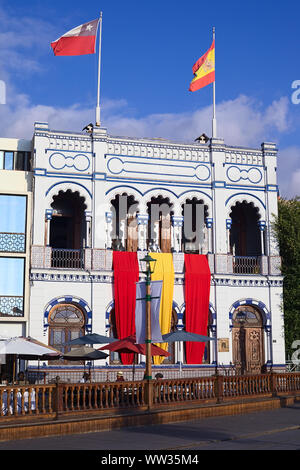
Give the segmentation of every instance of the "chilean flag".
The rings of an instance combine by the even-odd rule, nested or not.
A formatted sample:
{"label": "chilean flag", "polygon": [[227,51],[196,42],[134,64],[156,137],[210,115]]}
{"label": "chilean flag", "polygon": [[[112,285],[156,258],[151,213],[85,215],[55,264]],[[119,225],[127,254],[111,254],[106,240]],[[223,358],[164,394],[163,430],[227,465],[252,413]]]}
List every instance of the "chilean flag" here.
{"label": "chilean flag", "polygon": [[52,48],[55,56],[69,56],[89,54],[95,53],[95,47],[97,30],[99,19],[97,19],[81,25],[74,28],[66,33],[55,41],[50,44]]}

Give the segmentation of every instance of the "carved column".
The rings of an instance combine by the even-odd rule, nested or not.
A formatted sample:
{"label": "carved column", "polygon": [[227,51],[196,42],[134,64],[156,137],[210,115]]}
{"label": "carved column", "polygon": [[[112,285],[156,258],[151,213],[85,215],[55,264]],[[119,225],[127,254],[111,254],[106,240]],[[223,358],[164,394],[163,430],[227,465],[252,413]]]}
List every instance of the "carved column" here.
{"label": "carved column", "polygon": [[265,255],[264,238],[264,233],[266,226],[266,222],[261,220],[258,223],[260,229],[261,237],[261,252],[262,256]]}
{"label": "carved column", "polygon": [[213,219],[211,218],[206,218],[205,220],[207,231],[208,242],[207,247],[208,253],[213,253],[212,233],[213,229]]}
{"label": "carved column", "polygon": [[91,247],[91,220],[92,222],[91,212],[89,211],[85,211],[86,232],[85,243],[85,248],[87,248]]}
{"label": "carved column", "polygon": [[174,252],[178,252],[182,251],[182,236],[183,216],[175,216],[173,215],[171,219],[172,223],[173,232],[172,243],[172,247]]}
{"label": "carved column", "polygon": [[227,247],[227,252],[229,255],[231,251],[230,248],[230,232],[232,224],[232,219],[230,218],[228,219],[226,219],[226,231]]}
{"label": "carved column", "polygon": [[138,250],[139,250],[143,251],[147,249],[147,229],[148,221],[149,217],[148,214],[137,214],[138,228]]}
{"label": "carved column", "polygon": [[46,209],[45,214],[45,219],[46,223],[45,226],[45,244],[46,246],[50,246],[50,222],[52,219],[53,210],[51,209]]}
{"label": "carved column", "polygon": [[111,235],[112,231],[113,213],[111,212],[107,212],[105,213],[106,223],[106,249],[111,249],[112,243]]}

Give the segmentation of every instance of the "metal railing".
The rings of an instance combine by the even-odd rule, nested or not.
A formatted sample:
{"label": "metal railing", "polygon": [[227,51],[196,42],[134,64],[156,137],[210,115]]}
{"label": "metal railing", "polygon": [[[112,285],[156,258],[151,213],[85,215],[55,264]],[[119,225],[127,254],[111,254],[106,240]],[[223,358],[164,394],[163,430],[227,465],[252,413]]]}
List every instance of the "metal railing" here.
{"label": "metal railing", "polygon": [[76,269],[84,269],[84,254],[83,250],[79,249],[64,249],[52,248],[51,257],[51,268]]}
{"label": "metal railing", "polygon": [[5,316],[20,317],[24,316],[23,307],[23,303],[24,299],[23,296],[0,296],[0,316]]}
{"label": "metal railing", "polygon": [[26,238],[24,233],[13,233],[1,232],[0,235],[0,252],[4,252],[23,253],[25,252],[25,238]]}
{"label": "metal railing", "polygon": [[258,274],[261,272],[260,263],[260,258],[257,256],[234,256],[233,261],[233,273],[238,274]]}

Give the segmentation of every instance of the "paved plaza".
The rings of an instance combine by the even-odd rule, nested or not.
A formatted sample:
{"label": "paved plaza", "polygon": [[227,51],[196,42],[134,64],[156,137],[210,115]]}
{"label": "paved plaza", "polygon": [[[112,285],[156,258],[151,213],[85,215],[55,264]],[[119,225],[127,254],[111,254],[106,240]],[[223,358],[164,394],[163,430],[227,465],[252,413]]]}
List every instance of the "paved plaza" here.
{"label": "paved plaza", "polygon": [[137,451],[137,455],[141,455],[142,451],[165,451],[183,453],[188,456],[189,451],[202,450],[300,450],[300,401],[290,406],[279,409],[233,416],[214,417],[191,421],[149,426],[127,427],[116,430],[84,434],[69,435],[36,439],[27,439],[0,443],[0,450],[90,450],[99,451],[99,456],[104,455],[104,451],[112,451],[111,455],[120,455],[120,452]]}

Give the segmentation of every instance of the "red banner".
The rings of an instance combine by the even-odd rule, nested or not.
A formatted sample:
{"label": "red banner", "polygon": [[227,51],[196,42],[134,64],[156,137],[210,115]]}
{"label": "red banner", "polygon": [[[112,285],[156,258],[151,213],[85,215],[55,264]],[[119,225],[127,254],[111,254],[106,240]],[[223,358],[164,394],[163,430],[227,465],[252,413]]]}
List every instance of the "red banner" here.
{"label": "red banner", "polygon": [[[113,251],[114,284],[115,315],[118,340],[135,334],[135,316],[136,294],[136,284],[139,280],[139,267],[136,252],[129,252]],[[121,359],[123,364],[133,364],[134,354],[121,353]]]}
{"label": "red banner", "polygon": [[[207,336],[207,329],[209,306],[210,287],[211,275],[206,255],[190,254],[185,254],[185,327],[186,331]],[[203,357],[205,347],[205,343],[201,342],[186,342],[186,364],[201,364]]]}

